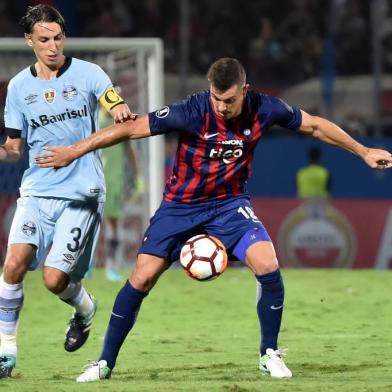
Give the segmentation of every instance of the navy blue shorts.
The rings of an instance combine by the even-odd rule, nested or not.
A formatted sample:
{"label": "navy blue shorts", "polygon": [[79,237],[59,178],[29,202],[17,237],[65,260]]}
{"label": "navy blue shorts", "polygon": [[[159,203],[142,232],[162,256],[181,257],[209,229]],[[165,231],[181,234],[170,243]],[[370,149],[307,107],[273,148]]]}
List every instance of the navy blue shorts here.
{"label": "navy blue shorts", "polygon": [[255,215],[248,197],[243,196],[224,200],[217,200],[195,204],[188,204],[163,201],[153,217],[151,218],[150,225],[146,231],[139,253],[149,254],[165,258],[171,262],[178,260],[181,248],[185,241],[195,235],[205,233],[216,237],[224,244],[228,252],[230,259],[244,261],[246,249],[253,243],[259,241],[271,241],[266,229]]}

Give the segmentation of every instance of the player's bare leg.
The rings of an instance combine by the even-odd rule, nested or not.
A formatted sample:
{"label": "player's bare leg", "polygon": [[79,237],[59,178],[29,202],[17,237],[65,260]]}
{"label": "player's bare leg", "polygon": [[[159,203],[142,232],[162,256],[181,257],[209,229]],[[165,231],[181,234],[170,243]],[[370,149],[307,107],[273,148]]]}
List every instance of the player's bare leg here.
{"label": "player's bare leg", "polygon": [[164,271],[168,268],[170,264],[166,262],[163,258],[151,255],[145,254],[139,254],[137,260],[135,268],[131,275],[129,279],[130,284],[136,289],[147,293],[151,290],[158,280]]}
{"label": "player's bare leg", "polygon": [[268,374],[273,377],[282,378],[291,378],[292,374],[285,364],[282,358],[284,351],[278,349],[278,336],[280,329],[284,303],[284,290],[283,281],[281,276],[275,251],[272,242],[268,241],[259,241],[250,246],[247,250],[246,255],[246,262],[249,267],[255,274],[257,281],[257,312],[259,319],[262,338],[260,349],[260,358],[259,367],[263,374]]}
{"label": "player's bare leg", "polygon": [[96,381],[101,379],[110,378],[112,369],[114,368],[119,351],[126,337],[136,322],[137,316],[143,300],[148,294],[164,271],[168,268],[169,264],[163,258],[146,254],[139,254],[137,260],[135,268],[130,277],[118,294],[115,301],[108,327],[106,331],[105,339],[103,349],[98,361],[88,364],[82,374],[77,378],[77,382],[85,382]]}
{"label": "player's bare leg", "polygon": [[12,371],[16,364],[17,348],[17,330],[19,322],[19,316],[23,303],[23,280],[29,266],[35,255],[36,249],[33,245],[25,244],[13,244],[8,247],[6,258],[4,264],[3,273],[0,278],[0,339],[1,343],[0,352],[0,378],[10,377]]}

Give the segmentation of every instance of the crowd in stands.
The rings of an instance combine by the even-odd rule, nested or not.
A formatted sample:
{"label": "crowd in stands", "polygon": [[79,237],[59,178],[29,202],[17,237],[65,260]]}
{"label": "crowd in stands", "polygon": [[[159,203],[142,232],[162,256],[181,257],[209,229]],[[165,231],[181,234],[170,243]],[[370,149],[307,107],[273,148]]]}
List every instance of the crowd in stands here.
{"label": "crowd in stands", "polygon": [[[221,56],[234,56],[240,58],[245,65],[253,80],[259,80],[264,83],[281,83],[285,85],[298,82],[320,73],[325,36],[331,31],[331,6],[335,1],[303,0],[272,1],[248,0],[244,2],[236,0],[187,0],[190,8],[189,39],[190,73],[204,73],[211,62]],[[54,4],[65,15],[69,29],[68,36],[144,37],[155,36],[163,38],[165,47],[165,70],[175,72],[179,69],[179,27],[181,0],[95,0],[92,4],[90,0],[22,0],[15,2],[0,2],[0,36],[21,36],[17,23],[19,17],[24,14],[27,5],[44,2]],[[335,55],[336,73],[344,75],[370,73],[371,67],[369,54],[371,41],[370,26],[370,2],[366,0],[334,0],[339,4],[338,21],[334,20],[336,39],[336,50]]]}
{"label": "crowd in stands", "polygon": [[[245,66],[253,86],[260,86],[272,93],[321,75],[327,67],[338,76],[372,74],[372,47],[371,4],[368,0],[288,0],[278,2],[274,0],[196,0],[95,0],[92,4],[91,0],[19,0],[15,2],[0,1],[0,37],[21,37],[18,20],[25,12],[27,6],[39,3],[48,3],[57,7],[66,18],[68,28],[67,35],[71,37],[161,37],[164,43],[165,63],[165,72],[178,73],[181,68],[180,63],[181,19],[184,3],[189,5],[188,73],[204,75],[210,63],[222,56],[231,56],[239,58]],[[392,70],[392,15],[392,1],[385,0],[386,11],[384,27],[391,27],[383,39],[384,51],[383,70],[387,72]],[[345,119],[342,125],[361,124],[361,116],[353,115],[356,121]],[[328,37],[333,39],[333,50],[325,55],[326,41]]]}

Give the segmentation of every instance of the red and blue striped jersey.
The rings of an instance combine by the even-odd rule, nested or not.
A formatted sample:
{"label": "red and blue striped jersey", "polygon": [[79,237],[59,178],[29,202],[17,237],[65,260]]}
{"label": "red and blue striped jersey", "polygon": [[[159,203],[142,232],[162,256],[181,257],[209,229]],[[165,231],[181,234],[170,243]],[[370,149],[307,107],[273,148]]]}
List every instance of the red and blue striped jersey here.
{"label": "red and blue striped jersey", "polygon": [[194,203],[248,194],[246,187],[247,181],[250,176],[254,152],[256,145],[266,130],[275,124],[294,130],[300,127],[302,119],[300,110],[290,106],[278,98],[250,91],[246,95],[242,112],[238,117],[226,121],[216,114],[211,104],[209,90],[194,94],[185,100],[164,107],[156,112],[149,113],[149,124],[152,135],[162,134],[170,132],[178,132],[179,136],[177,151],[172,174],[167,180],[164,195],[164,200],[185,203]]}

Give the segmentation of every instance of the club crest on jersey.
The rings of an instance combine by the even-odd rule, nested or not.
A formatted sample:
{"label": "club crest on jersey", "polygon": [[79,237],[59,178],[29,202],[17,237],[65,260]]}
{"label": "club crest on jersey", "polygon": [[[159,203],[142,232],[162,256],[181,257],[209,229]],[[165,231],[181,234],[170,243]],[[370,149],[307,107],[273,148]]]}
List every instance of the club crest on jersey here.
{"label": "club crest on jersey", "polygon": [[78,93],[77,88],[71,85],[66,85],[68,86],[65,86],[62,92],[62,95],[65,100],[70,101],[68,100],[73,100],[74,98]]}
{"label": "club crest on jersey", "polygon": [[165,106],[155,112],[156,117],[160,118],[164,118],[169,114],[170,110],[171,109],[167,106]]}
{"label": "club crest on jersey", "polygon": [[25,223],[24,223],[22,227],[22,229],[23,233],[29,236],[31,236],[35,234],[36,232],[36,226],[34,222],[29,221]]}
{"label": "club crest on jersey", "polygon": [[245,136],[249,136],[251,134],[251,130],[247,128],[248,129],[244,129],[243,131],[243,135]]}
{"label": "club crest on jersey", "polygon": [[53,88],[49,88],[49,89],[44,90],[44,97],[46,101],[46,102],[50,104],[54,102],[56,97],[56,92]]}
{"label": "club crest on jersey", "polygon": [[25,100],[27,105],[29,105],[38,101],[37,100],[38,95],[34,94],[30,94],[23,99]]}

